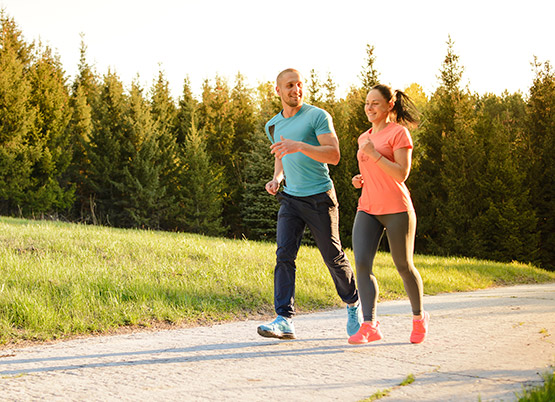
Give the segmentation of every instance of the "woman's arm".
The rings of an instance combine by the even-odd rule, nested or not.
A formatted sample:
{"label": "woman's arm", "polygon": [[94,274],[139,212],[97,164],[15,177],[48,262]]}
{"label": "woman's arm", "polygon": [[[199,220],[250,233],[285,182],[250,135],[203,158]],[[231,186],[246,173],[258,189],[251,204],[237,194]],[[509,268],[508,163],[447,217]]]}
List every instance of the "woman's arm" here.
{"label": "woman's arm", "polygon": [[412,148],[401,148],[394,151],[394,161],[391,161],[385,157],[376,150],[372,141],[369,139],[363,144],[359,148],[387,174],[399,182],[403,182],[408,178],[411,168]]}

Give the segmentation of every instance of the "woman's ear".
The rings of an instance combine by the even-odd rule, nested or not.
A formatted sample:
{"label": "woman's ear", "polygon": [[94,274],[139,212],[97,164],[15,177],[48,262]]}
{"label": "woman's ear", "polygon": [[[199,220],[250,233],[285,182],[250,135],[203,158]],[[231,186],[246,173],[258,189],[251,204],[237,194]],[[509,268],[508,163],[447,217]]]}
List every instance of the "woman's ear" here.
{"label": "woman's ear", "polygon": [[395,102],[392,100],[390,101],[389,102],[389,106],[388,110],[391,112],[393,110]]}

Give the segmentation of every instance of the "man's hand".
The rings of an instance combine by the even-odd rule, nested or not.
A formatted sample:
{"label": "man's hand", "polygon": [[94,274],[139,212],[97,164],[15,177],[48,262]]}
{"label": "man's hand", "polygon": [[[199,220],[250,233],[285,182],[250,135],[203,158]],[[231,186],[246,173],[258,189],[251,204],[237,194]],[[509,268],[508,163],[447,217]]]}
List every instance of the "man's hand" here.
{"label": "man's hand", "polygon": [[275,179],[272,180],[266,183],[265,188],[268,193],[275,196],[278,191],[280,186],[280,183]]}
{"label": "man's hand", "polygon": [[271,145],[271,153],[277,158],[282,159],[285,155],[293,153],[299,152],[302,143],[288,139],[284,139],[283,136],[280,136],[281,141],[276,142]]}
{"label": "man's hand", "polygon": [[280,136],[281,140],[271,145],[271,152],[275,157],[280,162],[284,155],[300,152],[312,159],[319,162],[336,165],[340,159],[340,153],[338,140],[335,133],[325,133],[327,134],[322,134],[317,137],[319,145],[311,145],[305,142],[286,139]]}

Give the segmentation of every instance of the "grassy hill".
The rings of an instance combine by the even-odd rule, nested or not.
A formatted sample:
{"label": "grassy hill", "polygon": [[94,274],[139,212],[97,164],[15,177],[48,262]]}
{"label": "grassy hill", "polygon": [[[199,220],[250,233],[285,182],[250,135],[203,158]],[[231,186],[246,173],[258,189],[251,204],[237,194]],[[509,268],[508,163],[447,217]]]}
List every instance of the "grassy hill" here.
{"label": "grassy hill", "polygon": [[[123,329],[200,325],[239,319],[256,318],[273,315],[273,271],[275,260],[275,243],[269,243],[208,237],[191,234],[119,229],[44,221],[33,221],[0,217],[0,345],[29,341],[42,341],[89,334],[107,333]],[[494,286],[555,281],[555,274],[530,265],[515,263],[510,264],[462,258],[445,258],[417,255],[415,262],[423,278],[425,294],[473,290]],[[299,253],[297,268],[297,310],[303,312],[342,306],[317,249],[304,246]],[[380,282],[380,300],[406,298],[401,280],[388,254],[380,253],[377,258],[375,272]],[[347,249],[348,255],[354,266],[353,253]]]}

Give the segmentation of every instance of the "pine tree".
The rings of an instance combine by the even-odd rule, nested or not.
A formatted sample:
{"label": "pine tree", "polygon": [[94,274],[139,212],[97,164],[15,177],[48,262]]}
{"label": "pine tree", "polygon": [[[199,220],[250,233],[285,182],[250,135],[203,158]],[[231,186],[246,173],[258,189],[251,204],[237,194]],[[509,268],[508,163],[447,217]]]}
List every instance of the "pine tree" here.
{"label": "pine tree", "polygon": [[314,69],[311,69],[310,74],[307,85],[305,87],[305,91],[307,92],[306,101],[310,104],[319,107],[323,107],[323,93],[322,95],[323,87],[319,77],[317,73]]}
{"label": "pine tree", "polygon": [[14,52],[14,57],[21,62],[21,64],[27,67],[31,64],[33,57],[34,44],[27,43],[23,37],[22,32],[17,25],[14,19],[8,16],[2,8],[0,11],[0,25],[2,30],[0,34],[0,48],[3,52],[9,50]]}
{"label": "pine tree", "polygon": [[71,137],[69,148],[72,153],[72,163],[68,170],[68,181],[75,184],[76,188],[75,193],[75,201],[72,214],[74,218],[83,221],[88,221],[90,216],[88,197],[90,193],[85,186],[86,176],[86,170],[89,163],[87,159],[86,147],[88,143],[92,130],[92,112],[91,107],[88,103],[82,87],[80,85],[72,95],[70,101],[72,114],[68,130]]}
{"label": "pine tree", "polygon": [[205,132],[207,149],[212,160],[221,166],[226,166],[230,160],[234,137],[232,112],[230,92],[228,84],[222,77],[216,76],[213,87],[207,79],[203,84],[202,99],[197,116],[199,119],[199,128]]}
{"label": "pine tree", "polygon": [[527,178],[530,190],[530,201],[537,217],[537,230],[539,237],[539,246],[537,252],[537,262],[546,269],[555,270],[555,157],[553,153],[555,146],[555,74],[549,62],[541,63],[536,59],[534,62],[535,76],[527,104],[527,129],[524,137],[525,157],[523,161],[529,168]]}
{"label": "pine tree", "polygon": [[[193,116],[196,112],[199,106],[198,103],[193,96],[190,84],[190,80],[187,78],[184,80],[183,93],[179,101],[177,112],[175,125],[176,135],[176,140],[177,144],[184,144],[185,138],[192,126],[192,122]],[[198,130],[198,127],[194,128]]]}
{"label": "pine tree", "polygon": [[246,157],[246,164],[245,173],[246,187],[241,206],[241,211],[245,229],[245,234],[249,239],[274,241],[276,233],[277,212],[279,208],[279,204],[276,199],[267,193],[265,189],[265,184],[272,179],[274,168],[274,158],[270,151],[270,142],[265,133],[264,129],[265,123],[281,110],[281,104],[271,83],[267,82],[259,85],[257,90],[260,109],[255,135],[251,138],[250,150]]}
{"label": "pine tree", "polygon": [[363,67],[360,77],[362,82],[362,88],[365,94],[365,95],[370,91],[372,87],[379,83],[379,75],[377,71],[374,66],[376,59],[374,52],[374,47],[367,43],[366,48],[366,63]]}
{"label": "pine tree", "polygon": [[155,82],[152,91],[150,103],[151,103],[151,113],[158,130],[169,136],[175,131],[175,128],[177,116],[177,110],[170,93],[169,83],[166,79],[163,71],[159,71],[157,80]]}
{"label": "pine tree", "polygon": [[235,84],[231,92],[231,104],[234,127],[234,136],[233,147],[235,151],[233,155],[235,158],[233,162],[236,175],[243,176],[244,163],[242,160],[245,153],[249,151],[249,142],[255,130],[256,121],[255,110],[255,106],[253,96],[253,90],[245,85],[245,78],[241,73],[237,73]]}
{"label": "pine tree", "polygon": [[196,130],[195,114],[192,115],[191,127],[185,139],[184,150],[184,171],[182,176],[182,195],[180,208],[181,212],[179,219],[184,231],[217,236],[225,233],[227,229],[222,222],[222,200],[221,196],[223,175],[220,167],[212,163],[206,150],[203,133]]}
{"label": "pine tree", "polygon": [[84,40],[84,34],[81,34],[80,51],[80,58],[78,66],[78,74],[75,79],[72,86],[72,93],[75,94],[79,86],[87,100],[87,104],[93,106],[99,95],[99,80],[92,66],[87,62],[87,47]]}
{"label": "pine tree", "polygon": [[247,155],[250,150],[251,142],[255,129],[255,107],[253,97],[253,91],[245,85],[245,77],[238,73],[236,77],[235,84],[231,92],[231,109],[233,124],[233,136],[232,149],[230,153],[230,163],[224,169],[233,169],[232,175],[226,175],[228,180],[232,180],[232,189],[229,196],[229,203],[225,207],[226,223],[231,229],[231,235],[235,237],[241,236],[245,230],[241,216],[241,206],[246,190],[246,184],[245,169],[247,165]]}
{"label": "pine tree", "polygon": [[246,188],[241,210],[245,229],[245,234],[248,239],[274,241],[276,238],[276,231],[277,213],[279,209],[279,204],[276,199],[265,191],[265,184],[273,178],[274,162],[274,158],[269,151],[269,141],[263,129],[258,129],[256,134],[252,139],[251,151],[246,155],[246,166],[245,170],[246,182]]}
{"label": "pine tree", "polygon": [[39,157],[33,167],[31,175],[33,182],[32,187],[27,190],[28,207],[32,211],[39,213],[48,213],[55,212],[69,208],[73,202],[74,186],[64,180],[65,174],[71,162],[73,156],[69,148],[70,138],[68,128],[71,115],[69,104],[69,91],[66,85],[66,79],[59,58],[54,56],[49,48],[37,47],[35,61],[29,69],[29,78],[32,90],[28,106],[36,110],[35,132],[30,143],[39,153]]}
{"label": "pine tree", "polygon": [[480,150],[480,155],[474,168],[475,174],[473,182],[475,189],[472,195],[482,201],[482,208],[474,217],[469,235],[475,234],[476,241],[468,251],[472,256],[503,261],[532,261],[534,246],[538,241],[535,215],[529,202],[529,190],[524,171],[518,162],[517,138],[521,136],[524,129],[525,103],[520,94],[511,95],[505,94],[501,97],[487,95],[478,100],[476,107],[478,119],[474,129]]}
{"label": "pine tree", "polygon": [[183,184],[185,181],[186,167],[186,141],[192,130],[198,131],[198,119],[196,116],[199,105],[197,101],[193,96],[189,79],[184,79],[183,93],[179,101],[174,125],[175,149],[174,175],[170,179],[170,184],[168,188],[169,196],[173,197],[175,206],[171,221],[165,224],[170,229],[181,230],[185,230],[185,224],[182,218],[184,213],[185,205]]}
{"label": "pine tree", "polygon": [[176,126],[178,122],[178,111],[171,96],[168,82],[165,78],[164,74],[161,70],[152,90],[151,103],[151,112],[154,123],[153,131],[156,133],[156,137],[151,140],[156,143],[157,154],[155,162],[159,170],[159,184],[164,192],[163,202],[160,209],[165,211],[159,215],[160,224],[164,228],[171,229],[175,228],[175,218],[179,212],[175,203],[176,195],[174,190],[178,181],[179,166],[176,162],[179,156],[177,143],[178,131]]}
{"label": "pine tree", "polygon": [[29,144],[35,130],[36,110],[29,106],[31,94],[31,86],[26,75],[30,65],[32,46],[25,43],[21,33],[13,19],[7,17],[2,9],[0,13],[0,214],[10,214],[19,210],[20,214],[26,202],[26,192],[32,185],[31,173],[33,165],[41,154]]}
{"label": "pine tree", "polygon": [[459,88],[463,70],[458,63],[459,56],[455,54],[451,37],[447,43],[447,54],[440,72],[441,84],[433,95],[424,113],[422,126],[419,132],[419,141],[414,151],[415,155],[413,169],[407,184],[413,195],[413,200],[419,219],[417,238],[418,249],[427,252],[442,254],[454,253],[463,255],[467,251],[468,243],[473,241],[470,237],[461,234],[469,232],[473,214],[468,213],[480,207],[475,204],[482,202],[474,194],[470,178],[476,173],[473,168],[476,162],[475,138],[471,128],[474,124],[472,99],[469,94]]}
{"label": "pine tree", "polygon": [[238,223],[238,211],[234,202],[240,189],[240,177],[238,178],[235,166],[237,157],[233,146],[235,142],[235,124],[230,92],[227,82],[222,78],[217,76],[212,87],[207,80],[203,85],[202,102],[199,107],[198,113],[201,131],[206,137],[206,150],[211,162],[223,169],[223,187],[222,191],[223,205],[223,226],[228,227],[231,235],[240,236],[242,229]]}
{"label": "pine tree", "polygon": [[88,165],[86,175],[86,186],[90,189],[89,198],[93,223],[98,223],[112,225],[118,225],[123,212],[114,203],[123,197],[116,185],[123,182],[125,161],[131,156],[128,151],[122,147],[123,138],[129,134],[128,120],[126,116],[128,112],[128,99],[123,89],[123,85],[115,73],[108,71],[100,88],[98,101],[93,110],[93,128],[87,148]]}
{"label": "pine tree", "polygon": [[165,163],[161,156],[164,152],[160,150],[159,143],[160,137],[157,124],[153,121],[150,110],[150,106],[144,98],[142,89],[135,80],[132,84],[129,100],[129,108],[125,117],[127,122],[125,126],[128,130],[120,140],[122,150],[125,157],[123,161],[123,175],[120,182],[114,182],[115,187],[119,190],[121,196],[113,202],[122,211],[118,221],[119,226],[133,227],[160,228],[160,220],[167,215],[167,210],[172,207],[171,200],[167,198],[166,188],[161,181],[161,171],[165,168]]}
{"label": "pine tree", "polygon": [[86,46],[82,35],[80,50],[80,61],[78,67],[79,72],[73,83],[70,104],[72,114],[68,130],[70,137],[69,147],[72,153],[72,163],[67,171],[68,181],[75,184],[75,201],[72,214],[73,218],[81,221],[90,222],[92,217],[90,196],[93,192],[87,186],[87,168],[90,164],[87,154],[87,148],[93,128],[92,116],[99,90],[97,77],[87,62],[86,57]]}
{"label": "pine tree", "polygon": [[336,93],[337,87],[330,73],[328,73],[325,83],[323,85],[323,89],[325,90],[324,97],[324,101],[327,106],[334,109],[338,105],[338,100],[336,97]]}

